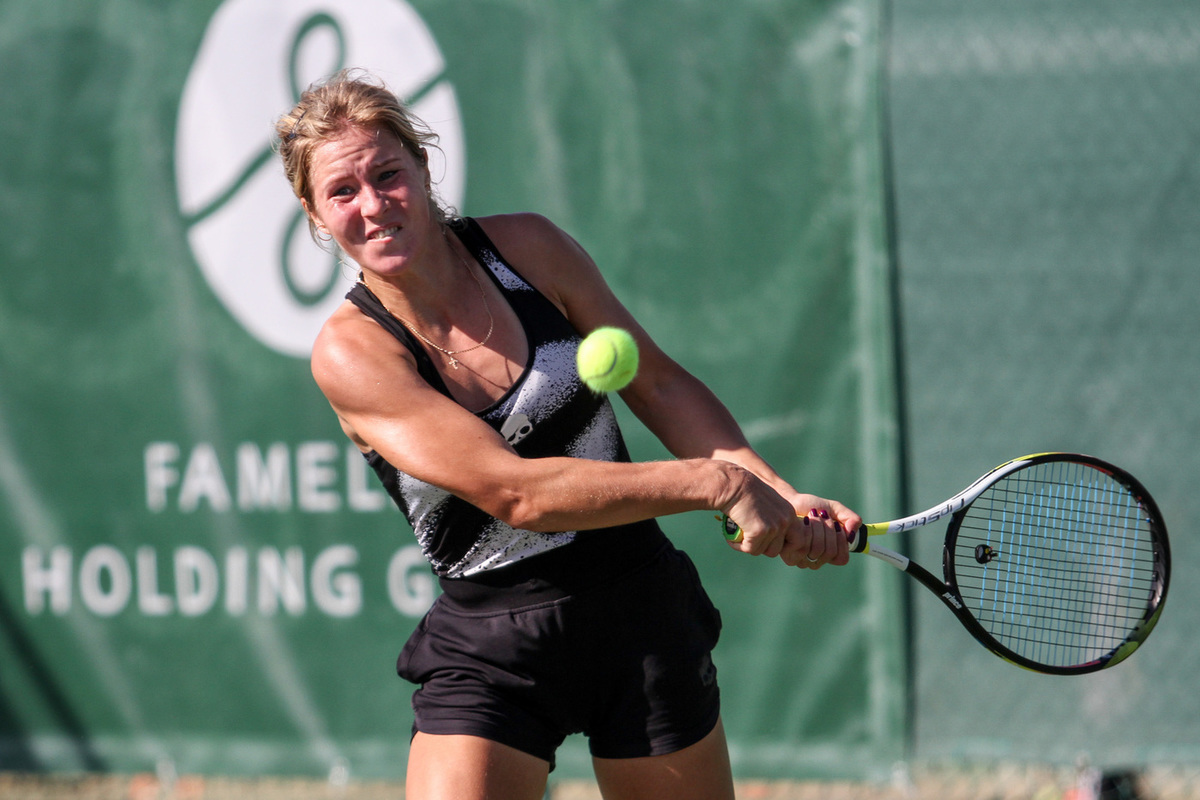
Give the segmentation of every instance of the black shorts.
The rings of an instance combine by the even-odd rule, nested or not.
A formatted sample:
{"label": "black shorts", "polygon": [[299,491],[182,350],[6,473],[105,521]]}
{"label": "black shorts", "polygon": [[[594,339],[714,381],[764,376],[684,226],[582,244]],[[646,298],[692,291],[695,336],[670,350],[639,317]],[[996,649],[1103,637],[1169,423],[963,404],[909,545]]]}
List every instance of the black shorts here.
{"label": "black shorts", "polygon": [[662,545],[636,568],[586,589],[563,596],[560,589],[535,582],[499,591],[443,580],[445,590],[408,641],[398,661],[398,674],[421,687],[413,694],[414,732],[475,735],[508,745],[554,764],[555,750],[570,733],[585,733],[594,757],[627,758],[672,753],[699,741],[716,727],[719,711],[719,692],[711,652],[720,635],[721,619],[700,583],[691,559],[664,540]]}

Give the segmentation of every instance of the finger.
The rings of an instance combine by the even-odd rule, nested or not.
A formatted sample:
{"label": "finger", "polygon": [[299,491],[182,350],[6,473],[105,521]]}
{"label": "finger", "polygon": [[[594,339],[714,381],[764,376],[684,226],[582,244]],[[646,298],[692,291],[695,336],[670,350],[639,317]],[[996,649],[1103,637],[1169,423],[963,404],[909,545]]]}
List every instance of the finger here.
{"label": "finger", "polygon": [[746,535],[745,530],[739,530],[738,536],[733,539],[727,539],[727,543],[731,548],[740,552],[752,555],[756,555],[760,549],[759,542],[759,538],[753,535]]}
{"label": "finger", "polygon": [[848,542],[841,522],[826,515],[814,522],[810,548],[803,566],[812,569],[817,569],[828,563],[846,563],[848,559]]}
{"label": "finger", "polygon": [[740,536],[732,540],[727,539],[728,544],[736,550],[751,555],[765,555],[772,557],[778,556],[782,548],[783,535],[774,533],[768,529],[763,531],[751,532],[743,528],[740,532]]}
{"label": "finger", "polygon": [[816,521],[810,526],[811,532],[810,540],[804,566],[815,569],[827,559],[829,527],[822,521]]}
{"label": "finger", "polygon": [[780,556],[784,549],[786,541],[786,534],[782,534],[772,537],[761,553],[770,558],[774,558]]}
{"label": "finger", "polygon": [[797,523],[790,528],[785,540],[785,546],[780,556],[783,561],[790,566],[803,566],[811,545],[811,523],[808,517],[797,517]]}
{"label": "finger", "polygon": [[844,565],[848,563],[850,558],[849,547],[850,535],[843,529],[839,535],[835,537],[836,552],[830,560],[830,563],[837,565]]}
{"label": "finger", "polygon": [[841,503],[836,501],[830,501],[831,516],[840,522],[846,531],[855,531],[862,525],[863,521],[861,516]]}
{"label": "finger", "polygon": [[812,562],[813,530],[819,526],[807,517],[799,517],[797,525],[793,526],[786,538],[786,543],[780,558],[789,566],[804,568],[809,567]]}

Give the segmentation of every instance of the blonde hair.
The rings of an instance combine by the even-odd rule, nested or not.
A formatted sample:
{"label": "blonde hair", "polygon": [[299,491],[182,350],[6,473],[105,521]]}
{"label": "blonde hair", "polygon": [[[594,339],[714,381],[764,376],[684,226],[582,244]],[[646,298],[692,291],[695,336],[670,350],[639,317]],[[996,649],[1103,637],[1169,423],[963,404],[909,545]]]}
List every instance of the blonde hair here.
{"label": "blonde hair", "polygon": [[[313,84],[302,93],[296,106],[275,122],[276,149],[282,159],[285,173],[295,195],[310,207],[314,207],[310,171],[313,152],[317,146],[352,128],[387,131],[395,135],[421,164],[428,166],[427,147],[437,147],[437,135],[408,109],[385,85],[362,70],[346,69],[335,74],[325,81]],[[435,218],[444,224],[450,216],[431,189],[430,202]],[[310,219],[310,233],[316,234],[315,223]]]}

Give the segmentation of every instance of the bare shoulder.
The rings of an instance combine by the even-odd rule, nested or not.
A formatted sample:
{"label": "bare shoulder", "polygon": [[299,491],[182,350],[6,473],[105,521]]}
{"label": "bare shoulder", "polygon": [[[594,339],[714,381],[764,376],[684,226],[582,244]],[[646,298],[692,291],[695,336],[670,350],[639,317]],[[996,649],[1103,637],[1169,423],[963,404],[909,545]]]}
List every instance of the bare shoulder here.
{"label": "bare shoulder", "polygon": [[[365,397],[364,390],[378,385],[383,376],[400,376],[407,372],[416,373],[415,361],[408,350],[374,321],[366,317],[347,301],[333,313],[323,326],[314,343],[311,358],[311,367],[314,378],[335,408]],[[397,369],[398,365],[410,365],[411,370]]]}
{"label": "bare shoulder", "polygon": [[549,219],[537,213],[515,213],[477,218],[478,222],[506,260],[540,291],[562,308],[569,305],[568,296],[576,289],[599,279],[598,269],[589,255],[575,239]]}
{"label": "bare shoulder", "polygon": [[545,216],[530,212],[522,212],[481,217],[476,220],[501,251],[523,251],[528,249],[561,247],[570,245],[574,241],[560,228]]}

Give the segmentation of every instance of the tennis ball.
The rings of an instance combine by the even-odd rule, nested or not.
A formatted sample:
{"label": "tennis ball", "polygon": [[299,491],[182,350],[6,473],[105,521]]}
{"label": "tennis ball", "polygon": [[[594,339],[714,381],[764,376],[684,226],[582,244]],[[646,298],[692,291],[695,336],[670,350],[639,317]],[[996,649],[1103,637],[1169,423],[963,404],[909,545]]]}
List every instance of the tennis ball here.
{"label": "tennis ball", "polygon": [[593,331],[580,343],[576,356],[577,367],[581,380],[595,393],[619,391],[629,384],[636,374],[638,366],[638,350],[635,340],[626,330],[613,327],[602,327]]}

